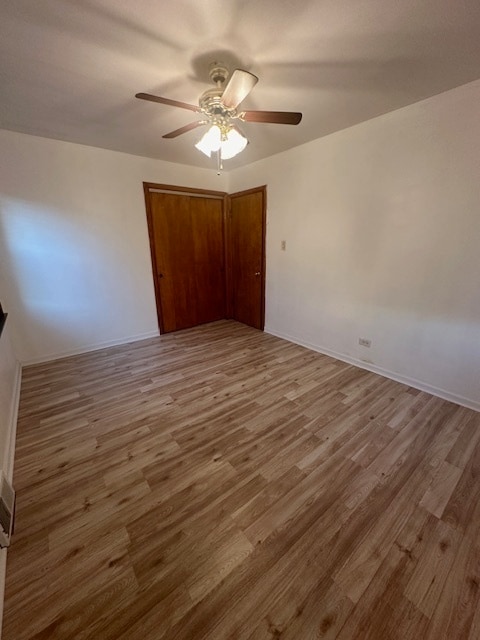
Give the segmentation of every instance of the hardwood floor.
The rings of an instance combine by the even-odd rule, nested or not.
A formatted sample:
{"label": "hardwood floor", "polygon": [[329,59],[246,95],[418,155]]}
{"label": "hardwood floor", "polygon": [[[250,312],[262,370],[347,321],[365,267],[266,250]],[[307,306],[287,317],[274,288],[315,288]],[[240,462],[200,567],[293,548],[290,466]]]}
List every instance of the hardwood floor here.
{"label": "hardwood floor", "polygon": [[24,369],[14,482],[17,490],[16,532],[8,558],[3,640],[316,640],[479,640],[480,634],[480,414],[235,323],[222,322]]}

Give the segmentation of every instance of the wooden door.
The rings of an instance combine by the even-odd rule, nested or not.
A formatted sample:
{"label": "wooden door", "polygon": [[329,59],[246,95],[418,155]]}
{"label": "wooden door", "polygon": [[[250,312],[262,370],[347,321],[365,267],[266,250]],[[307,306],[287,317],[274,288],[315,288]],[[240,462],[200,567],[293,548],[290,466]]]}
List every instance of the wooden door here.
{"label": "wooden door", "polygon": [[266,200],[265,186],[255,189],[229,195],[228,238],[230,309],[230,315],[234,319],[263,331],[264,325],[265,295],[265,254]]}
{"label": "wooden door", "polygon": [[149,191],[147,207],[159,322],[161,334],[225,318],[226,314],[224,217],[223,197],[217,198]]}

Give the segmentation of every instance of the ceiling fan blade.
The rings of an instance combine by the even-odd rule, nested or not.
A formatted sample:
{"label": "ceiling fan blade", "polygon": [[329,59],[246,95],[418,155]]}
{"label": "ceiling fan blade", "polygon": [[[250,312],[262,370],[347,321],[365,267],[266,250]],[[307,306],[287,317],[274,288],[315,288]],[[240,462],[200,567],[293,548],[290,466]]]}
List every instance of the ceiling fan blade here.
{"label": "ceiling fan blade", "polygon": [[202,126],[207,123],[204,121],[196,121],[198,122],[193,122],[162,136],[162,137],[167,139],[174,138],[178,136],[188,132],[198,127]]}
{"label": "ceiling fan blade", "polygon": [[295,125],[299,124],[302,118],[302,113],[294,112],[263,111],[245,111],[239,115],[241,120],[248,122],[266,123],[285,124]]}
{"label": "ceiling fan blade", "polygon": [[201,112],[201,109],[197,106],[182,102],[149,94],[145,93],[138,93],[134,96],[140,99],[159,103],[190,110],[196,112]]}
{"label": "ceiling fan blade", "polygon": [[258,81],[257,77],[249,72],[237,68],[232,74],[222,95],[221,101],[224,106],[229,109],[234,109],[245,99]]}

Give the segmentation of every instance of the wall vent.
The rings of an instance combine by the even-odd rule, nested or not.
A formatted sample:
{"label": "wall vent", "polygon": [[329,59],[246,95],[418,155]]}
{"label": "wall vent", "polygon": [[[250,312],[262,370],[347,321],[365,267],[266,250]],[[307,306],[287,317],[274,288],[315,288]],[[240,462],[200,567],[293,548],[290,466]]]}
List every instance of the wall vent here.
{"label": "wall vent", "polygon": [[4,548],[10,546],[11,536],[13,532],[15,507],[15,493],[12,486],[5,476],[3,472],[0,472],[0,548]]}

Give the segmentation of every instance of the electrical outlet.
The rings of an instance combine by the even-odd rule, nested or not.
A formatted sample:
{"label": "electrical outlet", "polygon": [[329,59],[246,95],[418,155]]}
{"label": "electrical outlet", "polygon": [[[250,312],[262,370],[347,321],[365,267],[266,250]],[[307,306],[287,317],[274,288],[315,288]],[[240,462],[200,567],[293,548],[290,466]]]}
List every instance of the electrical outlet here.
{"label": "electrical outlet", "polygon": [[358,338],[360,339],[358,341],[359,345],[370,348],[371,346],[371,340],[363,338]]}
{"label": "electrical outlet", "polygon": [[287,241],[283,240],[281,242],[281,249],[282,251],[286,251],[286,242]]}

